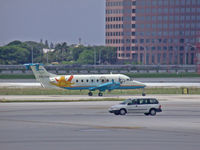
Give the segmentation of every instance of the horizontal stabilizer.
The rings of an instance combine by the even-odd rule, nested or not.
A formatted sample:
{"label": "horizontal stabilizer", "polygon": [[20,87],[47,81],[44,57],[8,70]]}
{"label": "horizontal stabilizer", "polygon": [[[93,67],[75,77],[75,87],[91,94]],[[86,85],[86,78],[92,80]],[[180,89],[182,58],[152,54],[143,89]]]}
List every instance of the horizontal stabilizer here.
{"label": "horizontal stabilizer", "polygon": [[35,66],[37,71],[39,70],[39,66],[41,66],[42,65],[43,67],[43,64],[37,63],[27,63],[29,64],[24,64],[24,65],[28,71],[30,68],[31,70],[31,66]]}

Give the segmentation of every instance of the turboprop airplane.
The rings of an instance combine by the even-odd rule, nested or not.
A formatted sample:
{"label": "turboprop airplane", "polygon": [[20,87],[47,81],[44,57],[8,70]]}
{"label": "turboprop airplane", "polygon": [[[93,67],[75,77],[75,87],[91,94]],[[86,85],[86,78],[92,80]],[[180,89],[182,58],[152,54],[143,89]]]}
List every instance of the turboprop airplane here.
{"label": "turboprop airplane", "polygon": [[[105,90],[111,91],[117,89],[140,89],[140,88],[144,89],[146,85],[140,82],[132,80],[127,76],[122,74],[109,74],[89,75],[58,75],[47,72],[43,65],[39,64],[33,64],[29,63],[31,64],[25,64],[25,65],[27,69],[31,68],[35,76],[36,80],[40,82],[41,86],[45,88],[59,88],[71,90],[89,90],[88,96],[93,96],[92,92],[97,90],[99,91],[98,96],[103,96],[103,92],[107,91]],[[145,94],[143,91],[142,95],[145,96]]]}

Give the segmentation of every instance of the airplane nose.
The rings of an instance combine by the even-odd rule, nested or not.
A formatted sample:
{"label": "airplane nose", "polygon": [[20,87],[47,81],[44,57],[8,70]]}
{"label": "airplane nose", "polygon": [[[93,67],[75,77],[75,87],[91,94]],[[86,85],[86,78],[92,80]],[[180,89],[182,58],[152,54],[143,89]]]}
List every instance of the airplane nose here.
{"label": "airplane nose", "polygon": [[141,82],[138,82],[139,84],[145,88],[147,85]]}
{"label": "airplane nose", "polygon": [[142,84],[144,87],[144,89],[147,85],[143,83]]}

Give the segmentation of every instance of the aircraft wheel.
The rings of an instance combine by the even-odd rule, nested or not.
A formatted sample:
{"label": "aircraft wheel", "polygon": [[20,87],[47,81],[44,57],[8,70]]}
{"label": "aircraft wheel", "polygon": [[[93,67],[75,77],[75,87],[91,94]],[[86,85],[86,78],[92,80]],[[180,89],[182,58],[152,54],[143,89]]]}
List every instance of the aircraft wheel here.
{"label": "aircraft wheel", "polygon": [[98,96],[103,96],[103,93],[100,92],[99,94],[98,92]]}
{"label": "aircraft wheel", "polygon": [[94,93],[90,92],[89,91],[88,96],[93,96],[93,94]]}

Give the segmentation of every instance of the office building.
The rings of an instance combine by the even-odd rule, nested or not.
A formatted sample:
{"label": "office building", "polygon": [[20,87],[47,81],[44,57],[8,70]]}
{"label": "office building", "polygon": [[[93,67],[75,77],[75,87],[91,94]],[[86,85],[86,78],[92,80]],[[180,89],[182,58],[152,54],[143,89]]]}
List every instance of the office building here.
{"label": "office building", "polygon": [[117,48],[117,55],[118,61],[128,61],[132,62],[136,64],[145,64],[149,65],[154,64],[168,64],[166,65],[175,64],[195,64],[195,58],[197,49],[196,47],[199,36],[198,31],[200,31],[200,0],[106,0],[106,32],[105,34],[106,38],[105,40],[106,46],[111,46]]}

